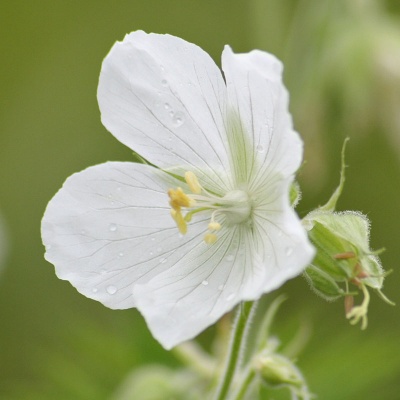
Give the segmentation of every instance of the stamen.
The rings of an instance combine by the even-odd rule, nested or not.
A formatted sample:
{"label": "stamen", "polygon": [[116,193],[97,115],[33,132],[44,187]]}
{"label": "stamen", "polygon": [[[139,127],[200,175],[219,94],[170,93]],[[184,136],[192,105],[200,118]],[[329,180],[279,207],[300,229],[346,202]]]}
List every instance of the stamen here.
{"label": "stamen", "polygon": [[234,190],[230,191],[223,196],[212,193],[202,187],[196,175],[192,171],[188,171],[183,175],[190,191],[187,195],[179,186],[175,189],[169,189],[168,194],[170,199],[169,203],[171,207],[171,216],[175,222],[181,234],[186,234],[188,229],[188,224],[196,213],[209,213],[210,217],[207,232],[205,232],[204,241],[208,244],[214,244],[217,240],[216,232],[222,229],[221,223],[236,224],[240,224],[250,217],[252,209],[252,204],[248,193],[243,190]]}
{"label": "stamen", "polygon": [[217,231],[221,229],[221,225],[217,222],[213,221],[208,224],[208,229],[211,230]]}
{"label": "stamen", "polygon": [[182,234],[186,234],[187,232],[187,224],[181,212],[174,209],[171,209],[170,212],[172,217],[176,223],[179,231]]}
{"label": "stamen", "polygon": [[188,170],[185,174],[185,179],[191,191],[196,194],[200,194],[202,190],[202,188],[196,176],[193,172],[189,171]]}
{"label": "stamen", "polygon": [[217,235],[216,235],[213,233],[208,233],[204,236],[204,240],[206,244],[214,244],[217,240]]}
{"label": "stamen", "polygon": [[170,198],[170,202],[169,202],[172,208],[177,211],[180,211],[181,207],[190,207],[194,205],[195,201],[187,196],[179,186],[176,190],[174,189],[170,189],[168,190],[168,194]]}

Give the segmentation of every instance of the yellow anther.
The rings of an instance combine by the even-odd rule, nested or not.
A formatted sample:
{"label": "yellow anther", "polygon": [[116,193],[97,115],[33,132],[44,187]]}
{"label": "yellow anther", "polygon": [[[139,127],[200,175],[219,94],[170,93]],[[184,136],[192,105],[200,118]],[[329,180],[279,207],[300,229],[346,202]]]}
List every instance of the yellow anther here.
{"label": "yellow anther", "polygon": [[221,229],[221,225],[217,222],[213,221],[208,224],[208,229],[211,230],[217,231]]}
{"label": "yellow anther", "polygon": [[174,209],[170,209],[171,215],[174,220],[175,221],[179,231],[182,234],[186,234],[187,230],[187,225],[185,220],[181,212]]}
{"label": "yellow anther", "polygon": [[193,172],[189,171],[188,170],[185,174],[185,179],[191,191],[196,194],[200,194],[202,189],[196,176]]}
{"label": "yellow anther", "polygon": [[190,199],[183,191],[179,186],[176,190],[174,189],[170,189],[168,190],[168,194],[170,198],[170,204],[173,209],[177,211],[180,211],[181,207],[189,207],[193,206],[194,202],[194,200]]}
{"label": "yellow anther", "polygon": [[216,235],[212,233],[208,233],[204,236],[204,240],[206,244],[214,244],[217,240],[217,235]]}

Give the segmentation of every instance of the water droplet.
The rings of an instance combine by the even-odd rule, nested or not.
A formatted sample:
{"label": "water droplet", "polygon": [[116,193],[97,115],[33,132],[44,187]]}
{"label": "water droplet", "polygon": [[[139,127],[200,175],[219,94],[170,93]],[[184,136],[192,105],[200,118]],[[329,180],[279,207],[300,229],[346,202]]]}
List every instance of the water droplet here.
{"label": "water droplet", "polygon": [[175,114],[173,120],[173,124],[176,128],[177,127],[181,126],[184,122],[184,115],[182,113],[178,112],[176,113]]}
{"label": "water droplet", "polygon": [[172,141],[173,138],[171,137],[173,136],[169,136],[168,139],[170,141]]}
{"label": "water droplet", "polygon": [[168,81],[165,79],[164,78],[161,82],[162,86],[164,86],[164,87],[168,85]]}
{"label": "water droplet", "polygon": [[95,293],[99,292],[98,291],[98,289],[96,288],[92,288],[92,292]]}
{"label": "water droplet", "polygon": [[117,187],[117,191],[120,192],[122,190],[121,187]]}
{"label": "water droplet", "polygon": [[117,288],[115,286],[111,285],[107,287],[106,290],[108,294],[112,295],[116,293],[117,292]]}
{"label": "water droplet", "polygon": [[160,67],[161,71],[165,71],[165,67],[162,65],[160,65]]}
{"label": "water droplet", "polygon": [[257,145],[256,148],[257,152],[261,153],[264,152],[264,147],[261,145]]}
{"label": "water droplet", "polygon": [[165,109],[168,110],[171,108],[170,104],[169,103],[165,103],[164,106]]}
{"label": "water droplet", "polygon": [[109,225],[109,229],[111,232],[115,232],[117,229],[117,225],[113,223]]}
{"label": "water droplet", "polygon": [[115,203],[114,201],[110,201],[112,202],[110,203],[112,206],[116,204]]}
{"label": "water droplet", "polygon": [[226,301],[229,301],[234,300],[232,299],[236,296],[234,295],[236,294],[232,293],[230,294],[226,297]]}
{"label": "water droplet", "polygon": [[232,255],[228,255],[226,259],[226,260],[230,262],[234,260],[234,256]]}
{"label": "water droplet", "polygon": [[207,280],[203,280],[202,283],[203,286],[207,286],[209,283]]}
{"label": "water droplet", "polygon": [[149,255],[152,256],[153,254],[153,252],[150,252]]}
{"label": "water droplet", "polygon": [[123,257],[124,255],[123,251],[122,253],[121,251],[119,254],[119,257]]}
{"label": "water droplet", "polygon": [[293,248],[291,247],[287,247],[285,251],[286,256],[288,256],[288,257],[292,255],[293,253]]}
{"label": "water droplet", "polygon": [[108,197],[109,198],[111,199],[112,198],[112,194],[109,194]]}
{"label": "water droplet", "polygon": [[175,114],[173,110],[172,109],[169,113],[169,114],[172,118],[174,115]]}
{"label": "water droplet", "polygon": [[151,237],[151,241],[155,241],[155,238],[153,237]]}
{"label": "water droplet", "polygon": [[163,264],[168,260],[166,258],[161,258],[159,262],[161,263],[159,264]]}
{"label": "water droplet", "polygon": [[221,291],[224,289],[224,285],[222,284],[218,286],[218,290]]}

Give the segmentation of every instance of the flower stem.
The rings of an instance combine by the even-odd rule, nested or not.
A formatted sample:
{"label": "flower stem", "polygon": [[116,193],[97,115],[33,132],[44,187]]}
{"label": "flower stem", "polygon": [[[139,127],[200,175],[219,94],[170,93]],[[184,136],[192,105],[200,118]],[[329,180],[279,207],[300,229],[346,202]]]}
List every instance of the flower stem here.
{"label": "flower stem", "polygon": [[254,380],[256,376],[254,369],[252,367],[248,367],[243,378],[239,388],[233,398],[233,400],[242,400],[246,394],[248,390],[249,387]]}
{"label": "flower stem", "polygon": [[239,306],[232,332],[232,335],[227,359],[226,363],[215,398],[215,400],[225,400],[228,392],[231,386],[237,368],[244,351],[246,342],[246,333],[249,328],[252,317],[256,308],[256,302],[245,302]]}

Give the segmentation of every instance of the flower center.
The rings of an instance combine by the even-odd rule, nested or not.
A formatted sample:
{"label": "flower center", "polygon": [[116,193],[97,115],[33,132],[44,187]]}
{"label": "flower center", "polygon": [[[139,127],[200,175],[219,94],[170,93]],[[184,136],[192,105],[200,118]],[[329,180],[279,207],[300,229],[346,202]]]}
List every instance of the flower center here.
{"label": "flower center", "polygon": [[[219,231],[224,223],[228,225],[237,224],[241,223],[249,219],[252,209],[250,197],[246,191],[242,190],[235,190],[228,192],[225,196],[221,197],[211,193],[201,186],[196,176],[193,172],[189,171],[185,173],[185,179],[190,189],[191,193],[187,194],[179,187],[175,189],[169,189],[168,194],[170,198],[171,214],[181,234],[186,234],[187,230],[187,223],[191,221],[193,215],[200,212],[211,212],[210,221],[208,225],[208,231],[204,237],[204,241],[208,244],[214,244],[217,240],[216,232]],[[186,210],[185,216],[182,209]]]}

